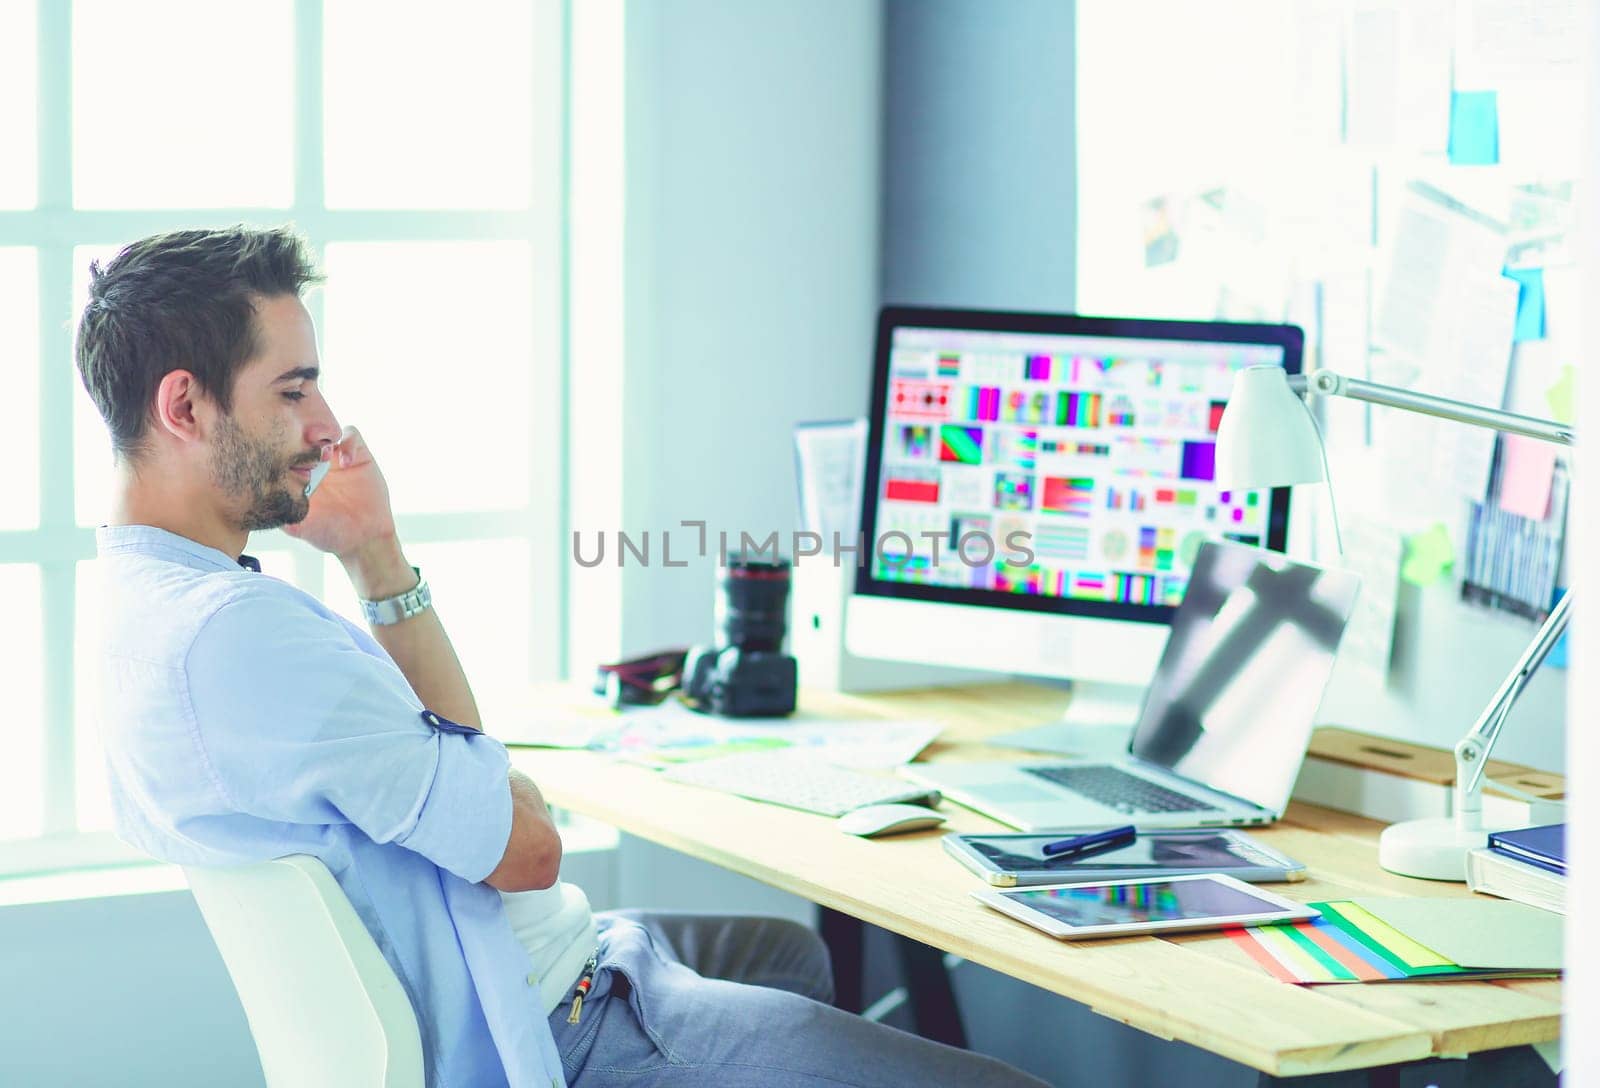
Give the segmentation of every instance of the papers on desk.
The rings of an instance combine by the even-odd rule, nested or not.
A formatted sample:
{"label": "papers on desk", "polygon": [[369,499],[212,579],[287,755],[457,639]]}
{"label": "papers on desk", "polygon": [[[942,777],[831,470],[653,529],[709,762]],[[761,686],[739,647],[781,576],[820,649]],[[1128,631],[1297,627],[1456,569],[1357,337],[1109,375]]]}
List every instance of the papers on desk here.
{"label": "papers on desk", "polygon": [[1233,930],[1228,933],[1259,965],[1283,982],[1306,984],[1499,977],[1558,973],[1562,965],[1562,917],[1521,904],[1470,899],[1406,898],[1366,898],[1310,904],[1322,911],[1322,917],[1309,921]]}
{"label": "papers on desk", "polygon": [[629,760],[654,765],[676,764],[765,749],[791,749],[811,753],[837,765],[860,769],[889,769],[909,762],[939,734],[941,727],[933,722],[874,719],[839,719],[801,713],[785,718],[719,718],[694,712],[675,699],[656,707],[619,712],[609,708],[575,707],[557,713],[536,715],[508,729],[497,728],[493,734],[505,744],[516,746],[593,749],[612,752]]}
{"label": "papers on desk", "polygon": [[543,712],[531,714],[524,720],[494,724],[490,730],[492,736],[509,746],[540,747],[567,749],[584,749],[601,747],[624,728],[626,715],[607,706],[569,707],[552,713]]}

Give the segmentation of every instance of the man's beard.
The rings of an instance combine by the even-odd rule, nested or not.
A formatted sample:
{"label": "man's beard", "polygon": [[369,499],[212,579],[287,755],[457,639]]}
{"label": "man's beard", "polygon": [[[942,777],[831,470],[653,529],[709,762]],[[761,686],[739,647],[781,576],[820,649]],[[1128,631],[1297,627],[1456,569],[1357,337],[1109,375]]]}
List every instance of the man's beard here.
{"label": "man's beard", "polygon": [[238,527],[246,532],[271,529],[302,521],[308,515],[310,503],[301,491],[293,491],[283,486],[282,479],[294,462],[283,462],[271,446],[250,436],[229,417],[223,416],[219,422],[211,465],[213,479],[224,492],[245,501],[244,511],[239,515]]}

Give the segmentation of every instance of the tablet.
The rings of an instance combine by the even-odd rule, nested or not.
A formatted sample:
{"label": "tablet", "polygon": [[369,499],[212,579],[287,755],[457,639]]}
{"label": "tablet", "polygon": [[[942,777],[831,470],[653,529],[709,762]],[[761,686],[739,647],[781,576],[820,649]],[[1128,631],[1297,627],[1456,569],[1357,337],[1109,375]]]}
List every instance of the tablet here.
{"label": "tablet", "polygon": [[1151,879],[1139,879],[1049,886],[1012,891],[985,889],[972,892],[982,903],[1060,938],[1075,939],[1255,925],[1318,917],[1320,911],[1264,891],[1227,876],[1213,874]]}
{"label": "tablet", "polygon": [[1044,846],[1062,839],[1063,833],[1027,834],[950,834],[941,839],[944,850],[995,887],[1008,887],[1218,873],[1249,882],[1281,882],[1303,880],[1306,867],[1241,831],[1225,829],[1141,831],[1132,844],[1080,858],[1044,855]]}

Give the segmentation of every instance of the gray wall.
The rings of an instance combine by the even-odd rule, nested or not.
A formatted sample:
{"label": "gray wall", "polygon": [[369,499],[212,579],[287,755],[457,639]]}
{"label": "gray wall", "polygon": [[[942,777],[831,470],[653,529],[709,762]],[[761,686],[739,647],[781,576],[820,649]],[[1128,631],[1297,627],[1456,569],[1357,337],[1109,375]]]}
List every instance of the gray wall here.
{"label": "gray wall", "polygon": [[[0,907],[0,1087],[15,1088],[254,1088],[265,1083],[243,1009],[191,894],[185,889]],[[597,837],[591,826],[575,837],[563,861],[562,878],[584,887],[598,910],[618,907],[619,852],[588,847],[583,840]],[[762,907],[782,914],[782,901],[757,900]],[[738,891],[737,877],[719,886]]]}
{"label": "gray wall", "polygon": [[[1076,297],[1075,8],[1071,0],[1009,0],[1001,4],[966,0],[888,0],[885,25],[882,298],[883,302],[1027,310],[1071,311]],[[1255,1084],[1255,1072],[1190,1046],[1163,1041],[1100,1016],[1083,1006],[973,964],[962,963],[952,976],[972,1046],[1035,1073],[1052,1084],[1180,1084],[1201,1088]],[[879,991],[898,982],[892,940],[879,931],[868,942],[868,981]],[[886,1018],[899,1026],[910,1027],[904,1006]]]}
{"label": "gray wall", "polygon": [[1003,4],[966,0],[888,0],[886,15],[882,300],[891,303],[1060,311],[1072,309],[1076,292],[1075,34],[1075,4],[1069,0],[1007,0]]}
{"label": "gray wall", "polygon": [[[627,345],[628,459],[624,518],[631,530],[672,530],[684,519],[705,520],[711,532],[789,535],[797,525],[791,428],[798,421],[852,417],[866,411],[877,298],[882,9],[875,0],[742,3],[725,0],[638,0],[627,8]],[[693,560],[683,569],[630,567],[624,574],[623,650],[633,652],[710,640],[715,561]],[[680,529],[672,541],[676,560],[694,547],[694,532]],[[572,670],[582,676],[590,663],[574,660]]]}
{"label": "gray wall", "polygon": [[242,1010],[189,892],[175,891],[0,908],[0,948],[5,950],[0,986],[0,1084],[23,1086],[113,1086],[179,1088],[225,1085],[249,1088],[263,1083],[258,1059]]}

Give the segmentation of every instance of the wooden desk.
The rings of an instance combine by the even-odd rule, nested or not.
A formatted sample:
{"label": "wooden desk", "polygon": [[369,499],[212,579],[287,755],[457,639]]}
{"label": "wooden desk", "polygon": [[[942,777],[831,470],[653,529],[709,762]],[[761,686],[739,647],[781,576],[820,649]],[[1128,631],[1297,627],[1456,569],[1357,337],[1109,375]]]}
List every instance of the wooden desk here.
{"label": "wooden desk", "polygon": [[[883,840],[865,840],[840,834],[828,819],[666,781],[652,771],[587,752],[514,749],[513,763],[536,780],[550,803],[605,821],[623,831],[747,875],[835,910],[1042,987],[1160,1038],[1186,1042],[1277,1077],[1374,1067],[1554,1040],[1560,1032],[1561,988],[1558,980],[1355,984],[1303,988],[1271,979],[1224,935],[1141,937],[1074,943],[1057,941],[988,909],[969,897],[978,879],[944,853],[938,841],[945,832],[1005,830],[991,820],[948,802],[946,828]],[[983,737],[1051,719],[1065,706],[1065,693],[1035,685],[1012,683],[862,697],[807,692],[802,707],[841,717],[930,717],[946,727],[923,759],[993,759],[1019,755],[981,743]],[[1376,839],[1383,825],[1351,815],[1295,804],[1280,825],[1251,832],[1309,866],[1310,880],[1273,889],[1305,902],[1361,894],[1465,896],[1465,885],[1396,877],[1377,866]]]}

